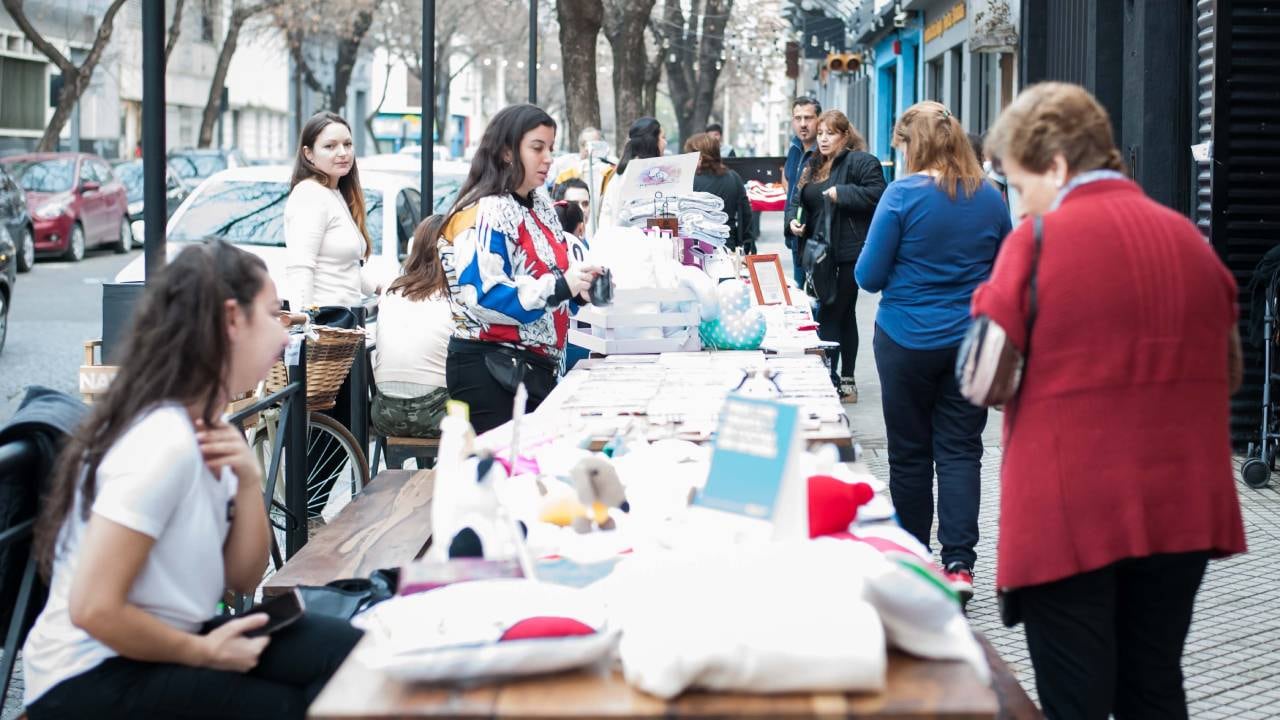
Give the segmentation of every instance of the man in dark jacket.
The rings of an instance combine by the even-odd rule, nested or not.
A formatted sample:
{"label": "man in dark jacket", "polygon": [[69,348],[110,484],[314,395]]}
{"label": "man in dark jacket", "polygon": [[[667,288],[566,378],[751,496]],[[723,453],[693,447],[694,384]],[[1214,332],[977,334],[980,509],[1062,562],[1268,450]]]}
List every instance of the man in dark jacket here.
{"label": "man in dark jacket", "polygon": [[[784,178],[787,195],[787,205],[791,204],[793,196],[802,168],[812,154],[816,136],[817,118],[822,108],[816,99],[802,96],[794,100],[792,108],[792,124],[794,135],[790,143],[784,167]],[[804,287],[804,273],[800,261],[803,240],[796,238],[784,224],[784,243],[792,252],[794,276],[798,286]]]}

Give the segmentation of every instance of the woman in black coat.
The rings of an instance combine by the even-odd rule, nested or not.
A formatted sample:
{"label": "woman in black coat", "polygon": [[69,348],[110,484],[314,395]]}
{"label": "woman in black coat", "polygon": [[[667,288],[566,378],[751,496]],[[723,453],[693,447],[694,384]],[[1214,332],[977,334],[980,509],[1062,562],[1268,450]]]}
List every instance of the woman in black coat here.
{"label": "woman in black coat", "polygon": [[864,244],[873,214],[886,185],[880,161],[865,151],[865,142],[841,111],[829,110],[820,115],[817,125],[816,150],[803,170],[785,216],[788,228],[802,243],[816,232],[826,233],[830,219],[828,240],[837,265],[837,293],[834,302],[820,306],[818,311],[819,335],[822,339],[840,343],[839,359],[831,365],[832,379],[839,389],[842,402],[857,403],[857,391],[854,374],[859,338],[855,311],[859,289],[854,278],[854,267]]}
{"label": "woman in black coat", "polygon": [[730,233],[726,246],[730,249],[742,248],[745,254],[755,253],[755,239],[752,235],[752,213],[744,182],[739,174],[725,166],[721,158],[719,142],[710,133],[699,133],[690,137],[684,144],[684,151],[700,153],[699,163],[693,185],[693,191],[714,194],[722,199]]}

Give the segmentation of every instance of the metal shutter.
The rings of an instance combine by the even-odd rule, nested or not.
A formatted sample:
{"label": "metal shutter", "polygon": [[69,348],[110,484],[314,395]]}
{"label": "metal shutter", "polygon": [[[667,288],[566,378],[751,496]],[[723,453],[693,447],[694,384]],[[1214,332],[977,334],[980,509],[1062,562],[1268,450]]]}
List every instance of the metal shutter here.
{"label": "metal shutter", "polygon": [[[1240,285],[1242,335],[1247,338],[1250,310],[1245,289],[1261,256],[1280,241],[1280,123],[1276,119],[1280,104],[1280,0],[1199,0],[1201,134],[1205,132],[1208,119],[1214,154],[1207,179],[1202,166],[1196,219],[1204,227],[1204,183],[1208,180],[1208,237]],[[1245,342],[1246,385],[1232,400],[1232,441],[1241,446],[1256,436],[1263,375],[1261,352]]]}

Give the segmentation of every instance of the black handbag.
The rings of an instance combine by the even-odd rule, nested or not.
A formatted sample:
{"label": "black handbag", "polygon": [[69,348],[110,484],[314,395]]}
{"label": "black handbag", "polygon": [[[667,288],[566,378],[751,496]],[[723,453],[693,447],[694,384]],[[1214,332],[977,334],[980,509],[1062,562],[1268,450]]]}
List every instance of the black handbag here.
{"label": "black handbag", "polygon": [[831,223],[834,210],[824,194],[821,228],[815,231],[811,237],[805,239],[801,256],[801,266],[806,276],[806,291],[818,300],[819,305],[828,305],[834,303],[838,293],[837,280],[837,269],[834,255],[831,251]]}
{"label": "black handbag", "polygon": [[336,580],[322,586],[297,586],[307,613],[349,620],[357,614],[380,602],[395,596],[399,581],[400,568],[387,568],[374,571],[367,579],[356,578]]}
{"label": "black handbag", "polygon": [[321,306],[312,310],[307,311],[315,325],[319,325],[347,330],[354,329],[363,325],[363,321],[352,308],[344,306]]}

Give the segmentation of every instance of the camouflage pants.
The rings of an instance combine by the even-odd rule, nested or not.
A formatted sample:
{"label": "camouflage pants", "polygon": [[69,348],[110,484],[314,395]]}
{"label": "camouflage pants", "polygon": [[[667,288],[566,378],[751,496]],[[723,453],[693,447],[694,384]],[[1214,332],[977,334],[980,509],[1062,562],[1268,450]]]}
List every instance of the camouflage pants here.
{"label": "camouflage pants", "polygon": [[371,420],[375,428],[384,435],[399,437],[440,437],[440,423],[445,414],[445,403],[449,399],[446,388],[438,388],[423,396],[412,398],[398,398],[388,397],[378,394],[372,399]]}

